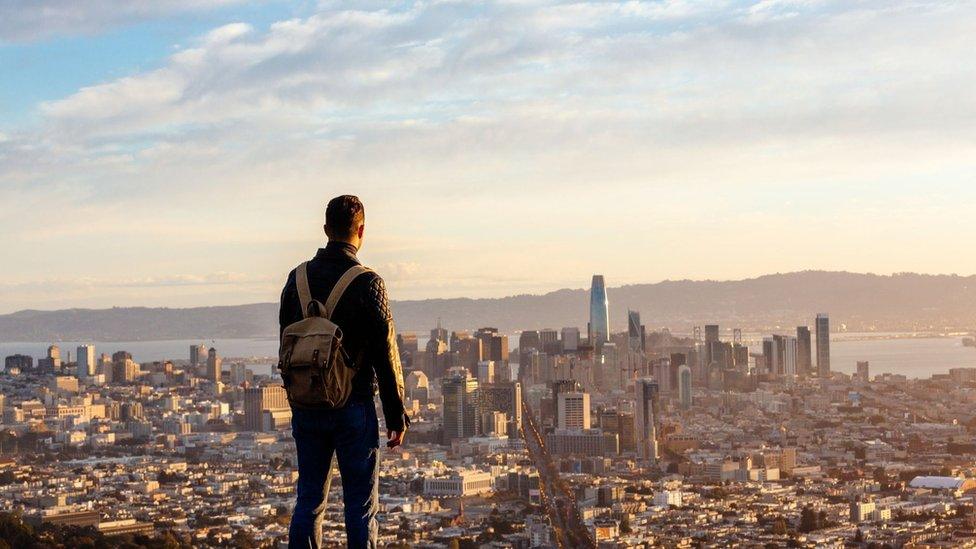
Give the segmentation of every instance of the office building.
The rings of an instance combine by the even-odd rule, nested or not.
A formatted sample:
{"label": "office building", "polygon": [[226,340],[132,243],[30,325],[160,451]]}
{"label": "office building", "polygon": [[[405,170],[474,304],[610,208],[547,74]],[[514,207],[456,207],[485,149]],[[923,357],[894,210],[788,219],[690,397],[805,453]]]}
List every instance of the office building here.
{"label": "office building", "polygon": [[274,416],[281,416],[286,412],[291,412],[287,399],[287,394],[284,388],[278,385],[267,385],[256,387],[249,387],[245,390],[244,399],[244,428],[249,431],[263,431],[270,423],[264,420],[266,415]]}
{"label": "office building", "polygon": [[580,338],[580,330],[576,327],[565,327],[561,329],[561,335],[562,351],[573,352],[579,350]]}
{"label": "office building", "polygon": [[479,384],[493,383],[495,382],[496,374],[495,362],[490,360],[484,360],[478,363],[477,372],[477,377]]}
{"label": "office building", "polygon": [[819,377],[826,378],[830,376],[831,369],[830,362],[830,339],[829,318],[827,313],[819,313],[816,318],[815,333],[816,339],[817,372]]}
{"label": "office building", "polygon": [[639,312],[628,310],[628,345],[630,353],[641,354],[645,353],[646,336],[644,327],[641,323]]}
{"label": "office building", "polygon": [[222,365],[222,359],[219,357],[215,348],[211,348],[208,352],[207,365],[207,379],[215,383],[221,381]]}
{"label": "office building", "polygon": [[686,409],[690,408],[692,401],[692,373],[690,368],[686,365],[683,364],[677,368],[678,390],[679,401],[681,408]]}
{"label": "office building", "polygon": [[478,382],[466,368],[452,368],[442,380],[443,410],[443,442],[449,445],[453,440],[464,439],[477,435],[478,401]]}
{"label": "office building", "polygon": [[553,329],[543,329],[538,331],[539,337],[540,350],[549,354],[558,354],[563,350],[559,338],[559,333]]}
{"label": "office building", "polygon": [[559,394],[557,402],[557,425],[559,429],[572,430],[576,430],[589,429],[591,425],[590,406],[590,395],[585,392],[563,392]]}
{"label": "office building", "polygon": [[522,397],[521,384],[516,381],[510,381],[483,385],[479,385],[478,392],[479,406],[482,412],[490,412],[495,411],[504,413],[509,424],[507,431],[512,436],[516,436],[522,425]]}
{"label": "office building", "polygon": [[593,275],[590,293],[590,311],[588,331],[589,342],[591,346],[598,349],[609,340],[610,331],[609,326],[609,311],[607,294],[603,275]]}
{"label": "office building", "polygon": [[797,348],[797,375],[802,378],[810,377],[813,373],[812,358],[812,348],[811,333],[808,326],[799,326],[796,328]]}
{"label": "office building", "polygon": [[[870,381],[869,365],[869,361],[858,361],[856,365],[856,372],[857,378],[861,381],[866,382]],[[950,374],[952,373],[950,370]]]}
{"label": "office building", "polygon": [[96,373],[95,350],[95,346],[90,344],[78,346],[76,350],[77,376],[79,379],[92,377]]}
{"label": "office building", "polygon": [[422,405],[426,405],[429,398],[429,383],[428,378],[424,372],[415,369],[405,376],[405,396],[413,400],[417,401]]}
{"label": "office building", "polygon": [[199,372],[199,370],[205,362],[208,352],[206,345],[200,344],[195,345],[190,345],[189,350],[189,357],[191,369],[195,372]]}
{"label": "office building", "polygon": [[638,458],[652,461],[658,459],[658,451],[656,425],[658,411],[659,387],[656,381],[650,378],[642,378],[635,381],[635,432]]}

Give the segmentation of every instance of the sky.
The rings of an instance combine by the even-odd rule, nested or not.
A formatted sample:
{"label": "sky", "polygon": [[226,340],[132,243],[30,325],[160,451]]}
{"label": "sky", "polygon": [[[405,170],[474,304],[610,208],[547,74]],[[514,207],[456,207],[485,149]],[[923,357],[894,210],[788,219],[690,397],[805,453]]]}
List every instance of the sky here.
{"label": "sky", "polygon": [[732,279],[809,269],[973,274],[976,268],[971,242],[976,224],[976,2],[963,0],[532,1],[469,2],[157,0],[0,0],[0,311],[145,305],[179,307],[275,301],[287,272],[321,246],[324,205],[335,194],[358,194],[366,205],[366,241],[359,257],[386,278],[392,298],[487,297],[586,287],[593,273],[603,273],[609,286],[675,279]]}

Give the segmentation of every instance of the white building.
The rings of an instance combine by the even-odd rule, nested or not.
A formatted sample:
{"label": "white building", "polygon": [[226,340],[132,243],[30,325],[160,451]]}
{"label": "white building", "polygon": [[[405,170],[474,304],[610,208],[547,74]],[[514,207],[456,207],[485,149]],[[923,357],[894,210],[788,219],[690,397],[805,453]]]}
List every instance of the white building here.
{"label": "white building", "polygon": [[492,477],[489,472],[474,470],[464,470],[455,472],[445,477],[427,477],[424,481],[424,494],[428,496],[466,496],[484,493],[492,491]]}

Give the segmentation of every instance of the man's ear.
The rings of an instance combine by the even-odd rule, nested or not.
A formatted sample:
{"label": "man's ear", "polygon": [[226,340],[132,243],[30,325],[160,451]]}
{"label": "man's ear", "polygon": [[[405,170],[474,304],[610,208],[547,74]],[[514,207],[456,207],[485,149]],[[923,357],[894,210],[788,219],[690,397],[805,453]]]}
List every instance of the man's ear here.
{"label": "man's ear", "polygon": [[358,230],[358,236],[361,240],[363,237],[365,225],[364,224],[360,224]]}

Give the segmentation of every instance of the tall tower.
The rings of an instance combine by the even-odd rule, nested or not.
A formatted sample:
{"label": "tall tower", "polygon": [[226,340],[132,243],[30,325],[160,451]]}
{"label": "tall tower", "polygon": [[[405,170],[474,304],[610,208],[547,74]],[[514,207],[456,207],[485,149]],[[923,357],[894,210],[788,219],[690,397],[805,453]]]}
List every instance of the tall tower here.
{"label": "tall tower", "polygon": [[819,313],[816,318],[816,346],[817,366],[818,376],[822,378],[826,378],[830,376],[831,369],[830,364],[830,341],[829,318],[827,313]]}
{"label": "tall tower", "polygon": [[471,437],[477,435],[477,419],[478,381],[464,368],[452,368],[442,380],[443,408],[443,435],[445,444],[450,444],[452,440]]}
{"label": "tall tower", "polygon": [[812,357],[811,334],[808,326],[799,326],[796,328],[797,350],[796,367],[798,376],[802,378],[809,377],[812,373]]}
{"label": "tall tower", "polygon": [[656,461],[658,457],[658,446],[656,438],[656,425],[658,409],[659,387],[657,382],[650,378],[642,378],[635,381],[636,402],[635,419],[635,433],[637,441],[637,452],[638,458],[652,461]]}
{"label": "tall tower", "polygon": [[684,409],[690,408],[692,401],[692,373],[690,368],[686,365],[679,366],[677,371],[678,383],[678,392],[680,405]]}
{"label": "tall tower", "polygon": [[580,430],[585,429],[589,429],[591,425],[590,406],[590,395],[585,392],[563,392],[558,395],[557,410],[557,426],[561,429]]}
{"label": "tall tower", "polygon": [[95,375],[95,346],[90,344],[78,346],[76,351],[77,355],[77,375],[78,379],[90,377]]}
{"label": "tall tower", "polygon": [[609,322],[608,301],[604,278],[603,275],[594,275],[592,279],[590,295],[590,315],[588,335],[592,346],[598,349],[601,345],[609,340]]}
{"label": "tall tower", "polygon": [[211,348],[208,352],[207,367],[207,378],[215,383],[221,381],[222,363],[222,359],[219,357],[215,348]]}

